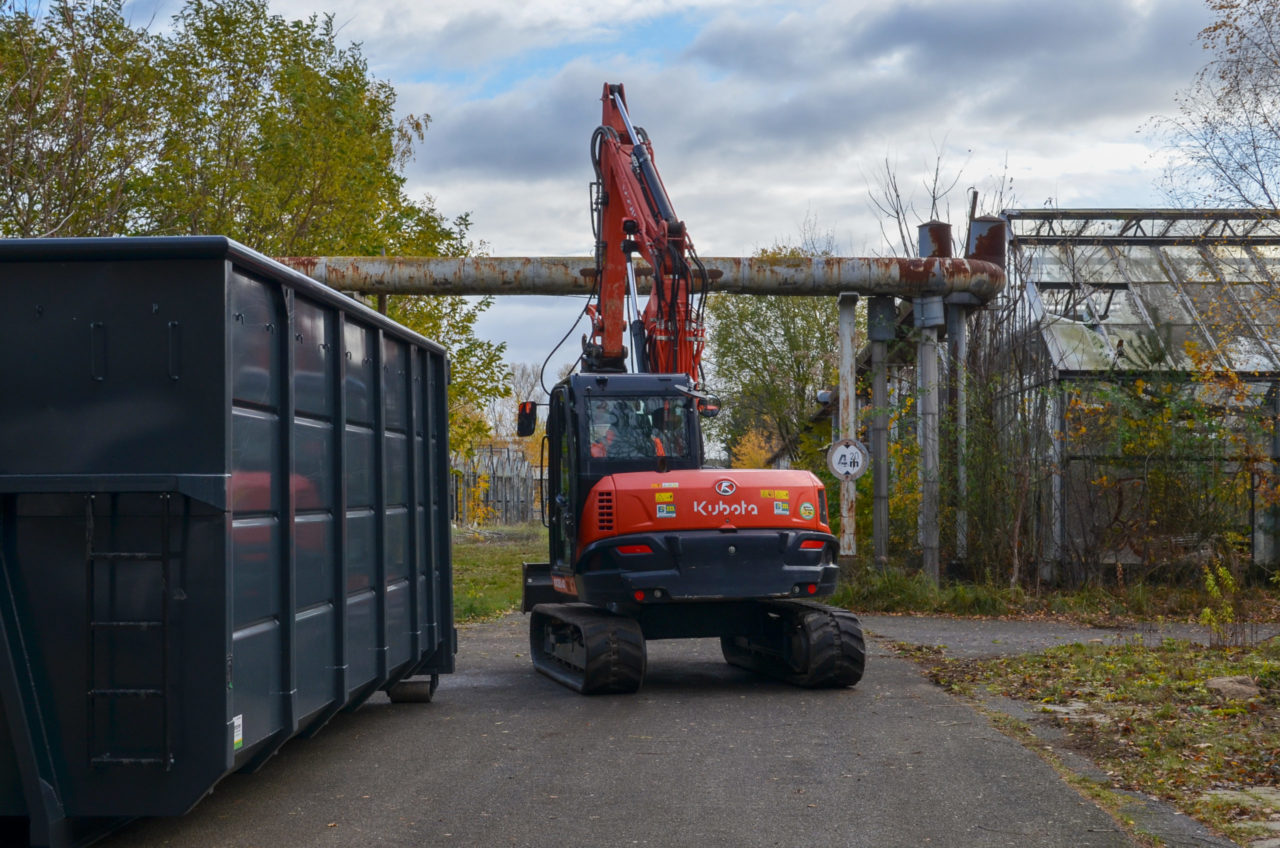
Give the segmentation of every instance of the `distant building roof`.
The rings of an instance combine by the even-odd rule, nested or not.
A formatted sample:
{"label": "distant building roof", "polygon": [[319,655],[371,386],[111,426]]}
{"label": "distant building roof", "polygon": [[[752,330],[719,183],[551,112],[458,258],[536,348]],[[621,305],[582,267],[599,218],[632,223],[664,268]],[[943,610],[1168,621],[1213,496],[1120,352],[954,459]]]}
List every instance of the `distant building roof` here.
{"label": "distant building roof", "polygon": [[1026,285],[1028,318],[1036,322],[1056,371],[1061,377],[1116,370],[1192,370],[1188,345],[1207,353],[1214,368],[1274,379],[1280,370],[1280,216],[1259,210],[1037,210],[1006,210],[1009,227],[1009,267],[1012,278]]}

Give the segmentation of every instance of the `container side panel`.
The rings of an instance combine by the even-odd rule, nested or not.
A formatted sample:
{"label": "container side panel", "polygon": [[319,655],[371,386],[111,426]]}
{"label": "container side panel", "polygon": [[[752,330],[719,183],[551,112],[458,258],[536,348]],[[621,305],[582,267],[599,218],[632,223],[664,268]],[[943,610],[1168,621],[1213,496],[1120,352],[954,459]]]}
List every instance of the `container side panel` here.
{"label": "container side panel", "polygon": [[330,704],[333,698],[332,684],[333,672],[329,658],[333,655],[336,635],[333,605],[326,602],[298,612],[296,637],[298,657],[303,660],[298,667],[298,708],[300,716],[306,716]]}
{"label": "container side panel", "polygon": [[286,494],[285,479],[303,479],[286,475],[284,427],[280,416],[284,408],[284,385],[281,317],[284,293],[280,286],[233,271],[228,277],[227,322],[230,331],[229,362],[232,389],[231,430],[232,519],[231,550],[232,579],[232,716],[240,716],[243,738],[237,756],[243,760],[257,744],[281,731],[286,718],[280,693],[288,689],[282,677],[285,668],[284,597],[290,563],[285,559],[282,532]]}
{"label": "container side panel", "polygon": [[0,396],[6,400],[0,417],[0,474],[77,474],[222,473],[222,340],[223,336],[221,263],[182,261],[112,263],[111,262],[5,262],[0,267],[4,307],[0,312],[0,338],[13,366],[0,369]]}
{"label": "container side panel", "polygon": [[426,566],[429,623],[431,642],[437,648],[432,669],[444,672],[453,671],[453,622],[449,526],[448,511],[447,362],[443,354],[436,351],[423,351],[427,359],[425,370],[427,377],[423,387],[425,412],[424,419],[424,471],[427,481],[427,543],[429,561]]}
{"label": "container side panel", "polygon": [[237,515],[279,513],[281,493],[278,483],[280,456],[279,419],[273,412],[248,408],[232,407],[232,452],[231,509]]}
{"label": "container side panel", "polygon": [[408,422],[409,384],[409,348],[405,343],[389,338],[383,338],[383,363],[385,394],[384,426],[388,431],[405,432]]}
{"label": "container side panel", "polygon": [[301,515],[331,510],[333,501],[333,481],[332,468],[334,452],[332,421],[297,418],[294,424],[295,453],[292,484],[294,492],[295,510]]}
{"label": "container side panel", "polygon": [[409,551],[409,515],[405,507],[393,507],[387,509],[384,520],[386,531],[385,557],[386,561],[386,573],[388,582],[407,578],[409,573],[408,555]]}
{"label": "container side panel", "polygon": [[346,479],[348,507],[367,509],[372,508],[376,505],[375,500],[376,469],[374,459],[374,435],[371,430],[360,425],[348,424],[346,431],[346,452],[347,462]]}
{"label": "container side panel", "polygon": [[376,645],[376,620],[375,593],[371,590],[365,590],[349,595],[347,602],[347,642],[348,688],[352,693],[374,680],[377,670]]}
{"label": "container side panel", "polygon": [[403,579],[388,583],[387,591],[386,608],[388,640],[388,666],[394,668],[412,659],[411,650],[411,628],[409,583]]}
{"label": "container side panel", "polygon": [[384,440],[387,473],[386,478],[386,502],[388,506],[401,506],[407,505],[409,468],[409,447],[406,433],[388,432]]}
{"label": "container side panel", "polygon": [[282,328],[278,326],[276,298],[280,295],[267,285],[238,274],[232,274],[228,295],[231,314],[231,369],[233,400],[238,405],[249,405],[273,409],[279,409],[281,371],[279,337]]}
{"label": "container side panel", "polygon": [[299,297],[295,302],[295,407],[298,414],[331,421],[335,407],[333,380],[335,373],[335,347],[332,340],[334,325],[333,312]]}
{"label": "container side panel", "polygon": [[344,388],[346,419],[344,430],[345,454],[344,482],[346,493],[346,564],[347,581],[345,650],[349,693],[363,688],[377,677],[379,648],[381,637],[378,616],[379,594],[382,588],[378,582],[378,518],[376,510],[379,478],[376,457],[375,415],[377,398],[376,345],[377,332],[349,319],[343,326],[343,343],[346,373]]}
{"label": "container side panel", "polygon": [[282,671],[282,654],[280,642],[280,622],[270,618],[253,626],[236,631],[233,637],[233,663],[232,686],[235,703],[235,714],[241,718],[243,736],[241,756],[278,731],[284,722],[282,703],[278,696],[278,689]]}
{"label": "container side panel", "polygon": [[373,397],[375,385],[374,362],[374,344],[372,331],[354,322],[347,322],[344,328],[344,355],[346,359],[346,411],[348,421],[371,427],[373,423]]}
{"label": "container side panel", "polygon": [[233,599],[234,623],[237,630],[270,618],[277,618],[280,607],[279,581],[275,579],[274,565],[279,561],[281,546],[279,521],[273,516],[255,516],[234,520],[232,531],[232,567],[234,594]]}
{"label": "container side panel", "polygon": [[299,613],[322,602],[333,604],[335,529],[333,518],[330,514],[317,513],[298,516],[295,521],[295,530],[297,542],[297,606]]}
{"label": "container side panel", "polygon": [[376,576],[374,571],[373,562],[376,550],[376,524],[374,511],[370,509],[348,510],[347,523],[348,549],[347,570],[347,580],[348,594],[376,589]]}
{"label": "container side panel", "polygon": [[340,359],[336,311],[299,296],[294,300],[294,455],[293,459],[296,634],[294,650],[295,656],[298,716],[306,717],[346,700],[340,677],[342,631],[338,620],[345,611],[345,594],[338,585],[340,574],[337,516],[342,515],[342,480],[336,470],[341,462],[338,418]]}

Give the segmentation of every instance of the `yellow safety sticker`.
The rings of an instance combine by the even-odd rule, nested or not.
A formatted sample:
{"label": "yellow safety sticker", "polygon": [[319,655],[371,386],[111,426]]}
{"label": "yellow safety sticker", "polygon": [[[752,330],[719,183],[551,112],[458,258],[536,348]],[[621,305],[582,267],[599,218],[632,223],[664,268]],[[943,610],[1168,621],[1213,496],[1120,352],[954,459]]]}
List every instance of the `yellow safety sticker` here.
{"label": "yellow safety sticker", "polygon": [[668,503],[673,502],[674,492],[655,492],[655,501],[660,503],[664,502]]}
{"label": "yellow safety sticker", "polygon": [[789,490],[781,489],[761,489],[761,498],[781,500],[789,500]]}

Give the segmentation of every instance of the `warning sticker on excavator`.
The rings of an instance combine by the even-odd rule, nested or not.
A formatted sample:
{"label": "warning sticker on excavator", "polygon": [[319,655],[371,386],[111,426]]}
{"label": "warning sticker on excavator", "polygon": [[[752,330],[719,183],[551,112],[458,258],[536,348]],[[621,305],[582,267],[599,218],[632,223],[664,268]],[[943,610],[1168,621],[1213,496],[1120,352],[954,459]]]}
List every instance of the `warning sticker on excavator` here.
{"label": "warning sticker on excavator", "polygon": [[674,504],[658,503],[656,506],[656,517],[661,518],[672,518],[676,517],[676,508]]}
{"label": "warning sticker on excavator", "polygon": [[655,501],[659,503],[669,503],[673,502],[674,492],[655,492]]}
{"label": "warning sticker on excavator", "polygon": [[552,583],[555,590],[562,593],[573,595],[577,595],[575,579],[571,576],[559,575],[552,575]]}
{"label": "warning sticker on excavator", "polygon": [[761,497],[766,499],[787,500],[789,499],[789,490],[781,489],[761,489]]}
{"label": "warning sticker on excavator", "polygon": [[679,481],[665,481],[660,483],[652,483],[650,488],[679,488]]}

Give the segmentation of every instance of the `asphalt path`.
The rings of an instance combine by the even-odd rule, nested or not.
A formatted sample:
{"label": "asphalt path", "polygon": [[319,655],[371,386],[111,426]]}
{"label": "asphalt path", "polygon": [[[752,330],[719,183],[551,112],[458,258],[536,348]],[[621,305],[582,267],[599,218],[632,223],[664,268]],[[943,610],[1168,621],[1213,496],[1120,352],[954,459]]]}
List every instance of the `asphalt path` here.
{"label": "asphalt path", "polygon": [[315,738],[293,740],[257,774],[230,776],[183,818],[137,821],[100,844],[109,848],[165,846],[335,846],[384,845],[527,846],[1072,846],[1130,846],[1112,820],[1069,786],[1037,755],[995,729],[982,714],[927,682],[913,664],[890,655],[884,644],[873,639],[866,675],[857,688],[812,692],[761,679],[724,663],[715,639],[649,643],[649,674],[640,694],[585,698],[537,674],[527,658],[527,619],[515,614],[493,623],[460,627],[459,673],[445,677],[431,704],[391,704],[381,693],[354,712],[339,716]]}

